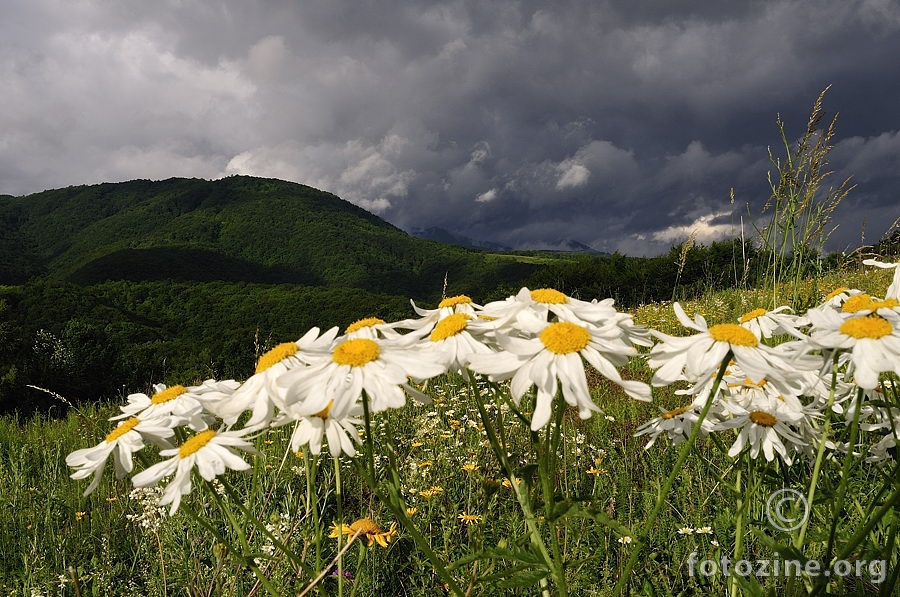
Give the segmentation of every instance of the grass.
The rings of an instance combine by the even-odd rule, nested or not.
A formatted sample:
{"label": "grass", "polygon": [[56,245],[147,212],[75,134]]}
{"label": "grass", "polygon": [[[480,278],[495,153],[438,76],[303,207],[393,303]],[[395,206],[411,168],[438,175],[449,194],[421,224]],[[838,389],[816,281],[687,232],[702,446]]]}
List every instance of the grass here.
{"label": "grass", "polygon": [[[70,414],[63,420],[0,418],[0,595],[241,595],[266,593],[251,571],[184,508],[171,518],[152,507],[152,491],[137,495],[126,480],[116,481],[108,471],[97,492],[82,498],[85,483],[70,480],[65,455],[103,439],[116,406],[98,404]],[[390,411],[375,419],[375,444],[392,446],[404,499],[427,542],[447,561],[464,561],[451,570],[457,582],[477,595],[488,589],[516,596],[539,593],[536,577],[510,572],[515,554],[523,552],[526,533],[514,494],[493,458],[475,404],[461,378],[446,375],[431,382],[427,389],[435,403]],[[635,402],[598,376],[590,377],[593,398],[606,414],[582,421],[569,410],[563,420],[556,491],[584,507],[555,527],[571,595],[608,595],[629,557],[628,545],[615,529],[639,527],[654,506],[660,487],[677,458],[677,449],[662,440],[648,451],[634,433],[639,425],[684,401],[670,387],[655,391],[653,404]],[[725,580],[720,576],[690,575],[685,563],[692,552],[714,561],[734,552],[735,503],[743,494],[730,486],[735,472],[721,445],[705,439],[690,456],[647,539],[647,549],[630,589],[637,594],[721,594]],[[251,457],[253,471],[223,476],[242,502],[315,573],[324,568],[337,553],[337,541],[326,536],[337,515],[335,471],[327,456],[314,463],[311,457],[290,452],[288,427],[266,432],[255,441],[261,456]],[[360,595],[442,595],[447,589],[408,534],[401,531],[386,549],[358,542],[346,553],[341,566],[354,576],[342,591]],[[341,506],[345,520],[369,517],[387,530],[395,518],[356,475],[349,459],[341,459]],[[248,539],[265,574],[291,595],[303,591],[313,576],[285,558],[269,538],[248,528]],[[685,305],[688,314],[701,313],[711,322],[733,321],[742,314],[772,299],[769,289],[712,293]],[[838,534],[845,539],[866,519],[865,504],[872,501],[885,473],[874,467],[853,466],[849,480],[850,506],[844,511]],[[818,299],[834,287],[847,285],[880,294],[889,282],[889,271],[868,269],[802,283],[799,293]],[[539,484],[529,465],[536,460],[528,434],[510,425],[513,415],[496,404],[488,410],[498,429],[507,429],[506,449],[518,458],[523,482]],[[751,500],[745,517],[749,530],[742,553],[745,559],[772,558],[763,500]],[[235,535],[215,509],[218,498],[239,507],[234,497],[214,498],[212,493],[195,491],[184,503],[207,520],[225,540]],[[775,466],[756,478],[758,496],[810,474],[806,462],[794,467]],[[667,333],[682,333],[669,304],[652,304],[636,310],[635,320]],[[886,587],[847,578],[837,591],[875,595]],[[650,370],[637,358],[622,375],[649,382]],[[323,594],[338,594],[338,577],[328,574],[316,589]],[[812,536],[827,535],[830,519],[816,517],[810,526]],[[888,545],[887,525],[872,529],[870,544]],[[682,527],[710,527],[710,533],[678,534]],[[375,455],[377,468],[387,467],[390,449]],[[826,476],[824,493],[834,493],[838,479]],[[464,558],[478,552],[497,556],[468,563]],[[822,556],[823,547],[814,547],[806,556]],[[521,409],[534,408],[526,396]],[[469,524],[459,517],[474,516]]]}

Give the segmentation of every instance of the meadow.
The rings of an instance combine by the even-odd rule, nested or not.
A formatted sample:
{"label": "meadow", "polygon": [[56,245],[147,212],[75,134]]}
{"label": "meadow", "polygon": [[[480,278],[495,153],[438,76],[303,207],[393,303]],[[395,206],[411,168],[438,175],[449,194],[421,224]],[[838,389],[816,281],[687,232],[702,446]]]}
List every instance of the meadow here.
{"label": "meadow", "polygon": [[[534,430],[528,427],[541,402],[532,389],[516,405],[506,384],[448,373],[431,378],[420,387],[432,400],[428,405],[409,398],[405,407],[358,413],[356,425],[366,430],[355,456],[314,454],[310,446],[291,446],[291,426],[263,426],[250,437],[257,454],[241,453],[249,467],[204,481],[198,475],[174,515],[161,487],[138,488],[106,471],[93,494],[82,496],[87,482],[69,479],[68,454],[110,440],[120,402],[71,407],[65,419],[1,417],[0,422],[0,594],[5,595],[425,595],[606,595],[781,594],[896,595],[898,581],[897,531],[900,527],[896,446],[878,463],[845,446],[871,444],[879,433],[852,416],[824,417],[829,450],[769,461],[745,448],[736,455],[727,454],[739,430],[681,436],[675,446],[664,434],[650,447],[638,430],[656,417],[666,421],[684,413],[683,383],[654,386],[650,403],[633,399],[621,389],[626,381],[652,382],[647,346],[618,369],[622,383],[588,369],[589,399],[603,410],[586,419],[556,396],[550,423]],[[733,323],[756,308],[772,306],[773,288],[712,291],[681,305],[690,317],[700,313],[710,324]],[[817,304],[835,287],[850,287],[883,297],[893,270],[857,267],[775,290]],[[787,531],[773,527],[770,495],[791,487],[812,498],[808,522]],[[657,302],[633,309],[634,322],[680,338],[691,333],[677,320],[672,302]],[[771,573],[775,562],[846,561],[852,571],[830,575]],[[882,377],[880,401],[867,397],[867,406],[898,408],[889,372]],[[724,574],[722,560],[753,562],[754,573]],[[135,470],[146,469],[155,459],[138,452]],[[312,418],[327,419],[331,404]],[[758,574],[763,560],[769,574]]]}

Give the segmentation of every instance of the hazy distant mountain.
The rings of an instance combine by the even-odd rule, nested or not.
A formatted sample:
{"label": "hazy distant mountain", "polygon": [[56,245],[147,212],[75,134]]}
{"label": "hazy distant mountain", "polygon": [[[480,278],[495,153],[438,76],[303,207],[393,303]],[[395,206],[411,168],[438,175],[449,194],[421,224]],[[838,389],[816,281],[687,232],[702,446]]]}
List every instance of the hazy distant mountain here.
{"label": "hazy distant mountain", "polygon": [[496,251],[511,251],[512,248],[501,244],[488,241],[478,241],[461,234],[457,234],[440,227],[430,227],[428,228],[414,228],[411,232],[412,235],[423,239],[431,240],[447,244],[460,246],[468,248],[489,250]]}

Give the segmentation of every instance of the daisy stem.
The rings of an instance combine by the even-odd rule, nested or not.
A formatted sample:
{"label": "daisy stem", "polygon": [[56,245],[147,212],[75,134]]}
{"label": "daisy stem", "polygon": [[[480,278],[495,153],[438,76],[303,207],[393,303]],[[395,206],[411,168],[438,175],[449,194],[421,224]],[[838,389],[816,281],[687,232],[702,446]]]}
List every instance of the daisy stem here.
{"label": "daisy stem", "polygon": [[[335,478],[335,495],[337,510],[337,521],[338,529],[343,529],[343,513],[340,468],[340,462],[338,456],[333,456],[333,463]],[[337,560],[338,582],[338,596],[343,597],[343,584],[344,579],[343,572],[342,557],[343,553],[341,544],[343,533],[338,531],[337,542],[338,556]]]}
{"label": "daisy stem", "polygon": [[[750,502],[749,495],[753,488],[752,481],[752,472],[753,460],[749,455],[749,450],[744,450],[747,460],[747,481],[743,494],[741,485],[742,477],[742,468],[738,466],[736,473],[735,490],[738,496],[736,506],[735,541],[733,560],[736,562],[742,559],[744,544],[744,529],[748,507]],[[731,595],[737,597],[739,589],[737,575],[730,575]]]}
{"label": "daisy stem", "polygon": [[560,595],[568,594],[556,530],[551,522],[554,503],[554,489],[557,467],[557,457],[566,403],[560,394],[554,406],[556,411],[555,424],[551,435],[548,427],[549,442],[546,437],[539,463],[544,499],[545,520],[550,526],[550,546],[554,563],[553,567],[557,578],[557,587]]}
{"label": "daisy stem", "polygon": [[863,395],[863,389],[859,388],[857,394],[853,419],[851,425],[849,443],[847,452],[844,457],[841,469],[840,482],[836,496],[833,505],[831,525],[827,547],[825,554],[825,559],[828,560],[831,556],[834,545],[835,535],[839,519],[840,511],[843,508],[845,496],[850,474],[858,432],[860,412]]}
{"label": "daisy stem", "polygon": [[[510,480],[515,494],[525,518],[525,522],[528,529],[531,542],[538,549],[549,569],[556,576],[562,576],[557,571],[555,562],[551,557],[535,523],[536,519],[530,504],[524,483],[520,482],[508,460],[505,451],[499,445],[496,432],[482,402],[482,397],[476,382],[472,379],[470,383],[477,407],[490,443],[494,453]],[[542,595],[549,596],[546,578],[541,578]]]}
{"label": "daisy stem", "polygon": [[[838,369],[838,353],[836,350],[833,357],[831,385],[828,400],[825,407],[823,427],[821,440],[819,444],[812,474],[806,500],[807,507],[811,510],[813,506],[818,480],[831,427],[831,421],[832,409],[835,399]],[[801,527],[798,535],[793,542],[793,546],[798,549],[803,545],[807,529],[812,516],[811,515],[806,517]]]}
{"label": "daisy stem", "polygon": [[702,425],[714,401],[722,379],[733,355],[730,349],[723,359],[709,394],[697,421],[692,428],[690,436],[681,445],[678,457],[660,492],[653,509],[642,528],[628,561],[613,590],[613,595],[621,595],[628,583],[630,574],[640,554],[641,549],[646,541],[647,535],[660,513],[668,495],[674,483],[686,461],[693,446],[699,436]]}

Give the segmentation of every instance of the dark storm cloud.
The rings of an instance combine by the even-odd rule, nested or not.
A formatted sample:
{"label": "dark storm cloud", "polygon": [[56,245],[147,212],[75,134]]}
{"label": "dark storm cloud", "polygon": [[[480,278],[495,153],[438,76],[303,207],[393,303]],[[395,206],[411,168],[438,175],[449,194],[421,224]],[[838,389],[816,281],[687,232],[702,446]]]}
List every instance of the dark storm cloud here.
{"label": "dark storm cloud", "polygon": [[662,251],[693,233],[703,242],[747,232],[767,197],[768,144],[778,151],[775,113],[782,113],[790,136],[801,134],[812,100],[829,83],[824,109],[841,112],[832,160],[834,180],[851,173],[859,185],[836,213],[835,248],[858,242],[864,221],[872,241],[896,215],[900,146],[900,7],[892,0],[757,2],[688,1],[450,2],[126,2],[37,0],[6,7],[0,29],[0,76],[6,85],[0,121],[0,193],[20,194],[57,186],[144,177],[194,176],[212,178],[238,173],[286,178],[331,191],[407,229],[439,226],[471,237],[519,247],[551,247],[570,239],[602,249],[644,254]]}

